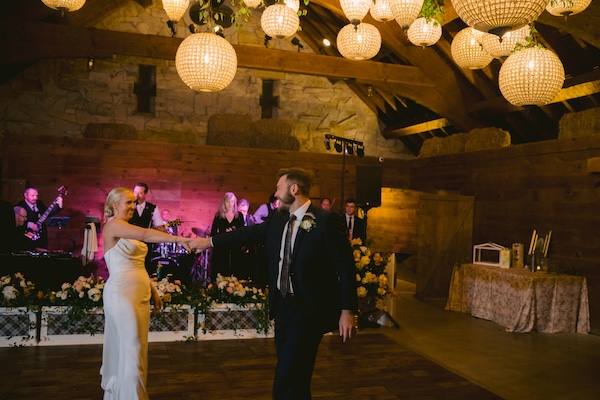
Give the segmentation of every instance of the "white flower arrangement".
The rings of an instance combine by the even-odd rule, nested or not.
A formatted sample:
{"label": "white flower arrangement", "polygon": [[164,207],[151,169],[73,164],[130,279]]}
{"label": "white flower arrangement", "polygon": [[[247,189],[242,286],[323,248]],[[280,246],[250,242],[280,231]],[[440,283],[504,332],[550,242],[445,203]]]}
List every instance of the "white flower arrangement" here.
{"label": "white flower arrangement", "polygon": [[313,229],[317,227],[316,221],[316,217],[311,213],[306,213],[303,218],[300,224],[299,228],[305,230],[303,231],[309,232]]}

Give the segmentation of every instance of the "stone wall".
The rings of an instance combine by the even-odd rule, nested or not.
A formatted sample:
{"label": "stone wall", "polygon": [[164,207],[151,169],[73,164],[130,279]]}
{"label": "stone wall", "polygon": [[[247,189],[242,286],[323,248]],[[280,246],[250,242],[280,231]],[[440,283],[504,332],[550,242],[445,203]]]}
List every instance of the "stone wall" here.
{"label": "stone wall", "polygon": [[[377,116],[341,81],[334,83],[325,78],[239,68],[235,78],[229,87],[218,93],[201,93],[190,90],[177,75],[174,61],[117,56],[111,59],[96,59],[93,70],[87,70],[87,60],[79,59],[40,61],[0,88],[0,118],[0,132],[73,136],[82,136],[90,124],[126,125],[125,131],[136,130],[138,140],[201,144],[206,144],[208,119],[215,114],[247,114],[255,121],[260,120],[261,110],[259,103],[263,79],[275,79],[274,95],[279,97],[279,105],[273,117],[288,121],[292,127],[292,133],[300,143],[300,151],[325,153],[323,134],[328,133],[365,142],[365,156],[397,158],[414,158],[398,139],[385,139],[381,136]],[[156,0],[153,5],[145,9],[132,1],[96,28],[170,36],[170,31],[166,24],[167,17],[161,7],[161,2]],[[134,84],[138,81],[138,68],[140,64],[156,66],[157,88],[154,115],[136,113],[136,97],[133,93]],[[259,27],[260,13],[255,10],[250,20],[239,32],[232,27],[225,30],[226,38],[233,43],[248,45],[263,46],[264,34]],[[269,42],[269,47],[297,51],[288,39],[280,40],[274,39]],[[177,37],[189,36],[189,15],[178,23]],[[120,138],[117,128],[114,138]],[[303,51],[310,51],[306,45]]]}

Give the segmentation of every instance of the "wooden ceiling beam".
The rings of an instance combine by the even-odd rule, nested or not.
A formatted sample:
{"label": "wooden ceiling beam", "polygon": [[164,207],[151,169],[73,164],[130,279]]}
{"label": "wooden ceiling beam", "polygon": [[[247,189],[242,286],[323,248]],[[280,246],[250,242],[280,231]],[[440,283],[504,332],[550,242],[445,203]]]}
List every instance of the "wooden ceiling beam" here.
{"label": "wooden ceiling beam", "polygon": [[409,126],[398,128],[387,129],[382,132],[382,136],[383,136],[387,139],[418,134],[425,132],[432,131],[438,129],[442,129],[447,126],[453,125],[445,118],[440,118]]}
{"label": "wooden ceiling beam", "polygon": [[[3,64],[58,58],[109,58],[116,54],[127,56],[174,60],[177,49],[183,39],[179,38],[112,31],[35,22],[19,23],[19,28],[6,24],[0,27],[0,52]],[[240,45],[233,45],[238,59],[238,67],[294,73],[344,79],[351,78],[373,80],[381,83],[400,84],[418,87],[434,87],[433,83],[419,68],[401,65],[349,60],[342,58]]]}
{"label": "wooden ceiling beam", "polygon": [[[486,118],[499,115],[507,114],[513,112],[518,111],[523,108],[511,105],[504,97],[500,96],[493,99],[486,100],[475,104],[469,109],[469,113],[479,118]],[[584,83],[583,83],[564,88],[558,94],[549,104],[565,101],[598,93],[600,93],[600,80]]]}

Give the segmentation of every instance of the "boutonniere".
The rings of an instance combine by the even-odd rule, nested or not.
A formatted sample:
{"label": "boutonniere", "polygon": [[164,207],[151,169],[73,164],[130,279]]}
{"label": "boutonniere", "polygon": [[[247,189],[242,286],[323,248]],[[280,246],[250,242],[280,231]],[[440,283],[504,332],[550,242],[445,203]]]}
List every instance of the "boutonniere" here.
{"label": "boutonniere", "polygon": [[305,232],[309,232],[317,226],[315,216],[311,213],[306,213],[303,218],[300,224],[300,229],[307,231]]}

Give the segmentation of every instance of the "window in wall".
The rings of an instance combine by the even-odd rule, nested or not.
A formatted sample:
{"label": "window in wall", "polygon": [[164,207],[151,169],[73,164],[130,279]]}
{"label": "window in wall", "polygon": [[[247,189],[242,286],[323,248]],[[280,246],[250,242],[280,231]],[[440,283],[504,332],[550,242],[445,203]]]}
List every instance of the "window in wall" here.
{"label": "window in wall", "polygon": [[156,66],[148,65],[139,65],[138,81],[134,85],[134,93],[137,97],[137,112],[149,114],[154,114],[155,110],[156,84]]}

